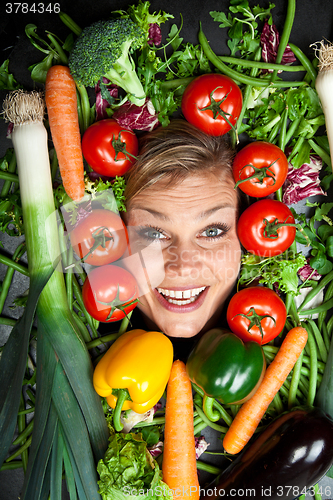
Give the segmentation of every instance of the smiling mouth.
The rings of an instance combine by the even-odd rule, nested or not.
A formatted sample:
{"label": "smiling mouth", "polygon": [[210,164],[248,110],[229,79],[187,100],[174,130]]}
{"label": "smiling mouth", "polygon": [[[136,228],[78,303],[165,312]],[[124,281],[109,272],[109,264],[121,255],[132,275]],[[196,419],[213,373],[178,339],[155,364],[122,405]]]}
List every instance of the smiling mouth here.
{"label": "smiling mouth", "polygon": [[182,290],[172,290],[161,288],[157,288],[157,290],[163,297],[168,303],[180,306],[184,306],[192,303],[196,301],[200,295],[200,294],[208,287],[205,286],[197,288]]}

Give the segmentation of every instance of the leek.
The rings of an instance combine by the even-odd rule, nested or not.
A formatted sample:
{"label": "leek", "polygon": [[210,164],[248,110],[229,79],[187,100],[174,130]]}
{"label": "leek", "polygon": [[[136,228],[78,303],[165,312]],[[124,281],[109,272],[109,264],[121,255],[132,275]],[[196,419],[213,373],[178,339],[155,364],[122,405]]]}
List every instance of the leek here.
{"label": "leek", "polygon": [[316,48],[316,52],[318,59],[318,74],[315,83],[316,90],[320,99],[325,118],[326,129],[331,155],[331,159],[332,161],[333,143],[333,101],[332,96],[333,74],[333,44],[321,41]]}
{"label": "leek", "polygon": [[[5,347],[9,346],[1,358],[10,359],[20,358],[20,364],[27,354],[29,333],[37,299],[37,322],[36,405],[33,434],[22,499],[26,500],[46,498],[49,493],[61,490],[62,468],[72,476],[67,480],[73,483],[80,499],[100,499],[97,483],[96,463],[103,457],[108,443],[108,432],[101,402],[92,385],[92,362],[67,302],[65,282],[61,264],[57,222],[53,194],[50,164],[47,141],[47,131],[43,123],[45,108],[41,93],[18,90],[8,95],[4,102],[4,115],[6,120],[14,123],[11,137],[16,155],[26,241],[30,282],[30,303],[20,328],[14,328]],[[5,435],[10,414],[16,420],[15,405],[11,407],[9,402],[20,397],[19,387],[22,382],[24,371],[17,374],[11,366],[13,381],[1,407],[1,391],[0,396],[0,406],[5,424],[2,429],[0,413],[0,432]],[[0,389],[4,377],[10,378],[0,370]],[[18,344],[24,340],[23,354]],[[6,450],[2,444],[2,454]]]}
{"label": "leek", "polygon": [[[325,117],[325,122],[330,151],[331,160],[332,160],[333,144],[333,101],[332,97],[333,77],[333,44],[321,41],[319,45],[316,49],[318,58],[318,75],[316,79],[315,86],[319,96]],[[322,380],[317,393],[315,403],[317,405],[333,419],[333,379],[332,375],[333,361],[333,341],[331,341],[326,364]]]}

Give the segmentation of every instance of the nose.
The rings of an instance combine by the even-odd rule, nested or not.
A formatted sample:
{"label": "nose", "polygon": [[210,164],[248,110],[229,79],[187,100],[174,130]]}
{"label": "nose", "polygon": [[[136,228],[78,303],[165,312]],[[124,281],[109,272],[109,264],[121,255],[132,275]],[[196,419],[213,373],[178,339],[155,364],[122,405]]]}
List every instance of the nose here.
{"label": "nose", "polygon": [[201,249],[191,241],[184,241],[182,242],[178,242],[170,246],[163,251],[165,270],[165,274],[170,278],[188,277],[192,279],[197,279],[202,273],[204,265],[204,257],[202,254],[203,250]]}

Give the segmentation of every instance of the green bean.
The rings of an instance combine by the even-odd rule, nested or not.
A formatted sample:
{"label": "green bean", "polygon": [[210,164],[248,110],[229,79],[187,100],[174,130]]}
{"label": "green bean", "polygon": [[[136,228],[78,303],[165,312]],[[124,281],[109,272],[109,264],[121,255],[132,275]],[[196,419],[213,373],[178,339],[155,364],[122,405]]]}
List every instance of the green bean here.
{"label": "green bean", "polygon": [[329,319],[326,324],[327,328],[327,332],[330,339],[332,337],[333,325],[333,314]]}
{"label": "green bean", "polygon": [[78,36],[81,33],[82,29],[74,22],[70,16],[61,11],[59,14],[59,17],[62,22],[76,35]]}
{"label": "green bean", "polygon": [[[294,136],[297,129],[302,119],[302,117],[299,117],[297,118],[291,122],[288,128],[286,135],[286,146]],[[304,112],[305,114],[305,111]]]}
{"label": "green bean", "polygon": [[333,271],[331,271],[321,279],[316,287],[309,291],[301,305],[299,306],[298,311],[301,311],[305,305],[315,297],[321,289],[325,288],[333,279]]}
{"label": "green bean", "polygon": [[[9,267],[6,271],[6,273],[2,283],[2,288],[0,294],[0,313],[2,312],[12,281],[15,269],[13,268],[15,267]],[[12,261],[17,263],[17,262],[22,256],[25,252],[25,244],[23,241],[16,249],[13,255],[12,260]]]}
{"label": "green bean", "polygon": [[0,263],[3,264],[8,267],[12,267],[15,270],[28,277],[29,277],[29,272],[27,267],[14,261],[14,260],[6,256],[0,254]]}
{"label": "green bean", "polygon": [[13,173],[7,172],[0,170],[0,179],[11,182],[18,183],[19,181],[18,175]]}
{"label": "green bean", "polygon": [[306,328],[307,325],[302,324],[303,327],[307,329],[308,335],[308,340],[307,342],[309,346],[310,350],[310,355],[311,361],[310,368],[309,387],[307,399],[307,404],[311,406],[313,405],[316,393],[317,385],[317,349],[316,345],[315,340],[309,328]]}
{"label": "green bean", "polygon": [[24,467],[22,461],[12,461],[8,463],[3,463],[0,469],[0,471],[12,470]]}
{"label": "green bean", "polygon": [[[17,424],[18,432],[21,436],[21,440],[18,442],[24,444],[25,440],[26,442],[26,438],[22,439],[22,435],[24,432],[26,428],[26,418],[24,414],[18,414],[17,419]],[[24,449],[21,454],[21,458],[23,466],[24,471],[26,471],[28,460],[28,453],[27,449]],[[25,409],[25,405],[23,393],[21,391],[19,411],[20,409],[21,411]]]}
{"label": "green bean", "polygon": [[276,140],[280,127],[280,121],[277,121],[276,123],[270,132],[269,136],[268,137],[268,142],[273,143],[275,144]]}
{"label": "green bean", "polygon": [[330,339],[328,333],[327,326],[325,322],[323,322],[322,325],[323,338],[327,352],[329,351],[330,345]]}
{"label": "green bean", "polygon": [[196,416],[193,420],[193,423],[194,427],[198,424],[202,422],[202,420],[200,416]]}
{"label": "green bean", "polygon": [[12,327],[16,325],[17,320],[16,320],[12,318],[8,318],[1,316],[0,317],[0,325],[10,326]]}
{"label": "green bean", "polygon": [[303,136],[300,136],[297,140],[293,148],[288,157],[288,161],[290,161],[298,152],[302,147],[304,143],[305,139]]}
{"label": "green bean", "polygon": [[201,417],[202,421],[206,423],[206,426],[208,426],[222,433],[226,433],[228,429],[228,427],[225,427],[215,423],[210,420],[209,419],[205,414],[201,408],[197,405],[195,405],[196,410],[199,416]]}
{"label": "green bean", "polygon": [[33,407],[29,408],[25,410],[19,411],[18,414],[26,415],[34,412],[36,410],[34,409],[36,408]]}
{"label": "green bean", "polygon": [[333,165],[332,164],[330,155],[326,153],[326,151],[318,145],[316,141],[313,139],[309,139],[309,144],[316,154],[318,154],[324,162],[325,163],[329,166]]}
{"label": "green bean", "polygon": [[112,342],[116,340],[122,333],[116,332],[118,333],[114,333],[100,337],[97,339],[92,340],[86,343],[86,346],[89,350],[99,346],[107,344],[108,342]]}
{"label": "green bean", "polygon": [[[246,86],[243,92],[243,100],[241,112],[237,120],[236,129],[238,133],[243,120],[246,111],[249,98],[251,94],[252,89],[252,85],[246,85]],[[255,52],[254,59],[253,63],[254,62],[258,65],[260,60],[261,54],[261,48],[260,48]],[[250,71],[250,75],[251,77],[255,77],[256,76],[258,71],[258,67],[254,66]]]}
{"label": "green bean", "polygon": [[82,135],[84,132],[84,125],[82,109],[81,100],[80,95],[77,88],[76,87],[77,102],[77,106],[78,118],[79,128]]}
{"label": "green bean", "polygon": [[86,345],[91,341],[91,338],[89,332],[84,323],[78,314],[73,310],[72,309],[72,314],[76,324],[77,324],[78,328],[80,333],[81,339]]}
{"label": "green bean", "polygon": [[254,78],[238,72],[230,68],[225,64],[221,60],[213,51],[210,46],[206,37],[202,30],[201,24],[200,22],[200,27],[198,37],[199,42],[202,48],[204,53],[210,62],[222,73],[241,83],[258,87],[284,88],[297,86],[304,85],[304,82],[279,81],[273,83],[269,80],[261,78]]}
{"label": "green bean", "polygon": [[[17,166],[15,151],[13,150],[12,156],[8,166],[7,172],[9,173],[13,173],[14,174],[16,170],[16,164]],[[12,182],[7,180],[7,181],[4,182],[1,190],[1,194],[0,196],[4,197],[5,196],[8,194],[11,188],[12,184]]]}
{"label": "green bean", "polygon": [[203,408],[204,413],[209,420],[213,422],[217,421],[221,418],[219,411],[214,411],[213,406],[214,398],[209,397],[205,394],[203,398],[202,408]]}
{"label": "green bean", "polygon": [[[322,312],[331,309],[333,306],[333,298],[332,298],[329,300],[324,302],[318,306],[307,310],[298,310],[299,317],[300,316],[308,316]],[[311,293],[310,291],[309,294]]]}
{"label": "green bean", "polygon": [[289,409],[295,406],[296,398],[296,394],[301,374],[301,371],[303,360],[304,351],[302,351],[299,357],[294,366],[292,376],[289,392],[288,399],[288,407]]}
{"label": "green bean", "polygon": [[254,68],[258,70],[261,69],[275,70],[280,71],[295,72],[306,71],[306,69],[303,65],[293,66],[289,66],[282,64],[268,63],[264,62],[259,59],[252,59],[254,60],[246,59],[242,59],[230,56],[219,56],[222,62],[228,63],[244,67]]}
{"label": "green bean", "polygon": [[[21,455],[22,455],[23,452],[28,449],[31,444],[32,438],[32,436],[30,436],[22,446],[17,450],[9,457],[6,459],[6,463],[7,463],[13,460],[17,457]],[[23,463],[23,460],[22,461]]]}
{"label": "green bean", "polygon": [[285,150],[286,142],[287,121],[288,119],[288,112],[287,108],[283,111],[281,121],[280,132],[279,136],[278,143],[279,148],[283,151]]}
{"label": "green bean", "polygon": [[[333,279],[329,284],[325,292],[324,297],[324,301],[326,301],[332,298],[333,296]],[[318,326],[320,330],[322,329],[324,322],[325,319],[327,315],[327,311],[322,311],[318,316]]]}
{"label": "green bean", "polygon": [[[296,8],[296,4],[295,0],[288,0],[287,11],[283,30],[281,35],[277,53],[275,63],[280,64],[282,60],[283,55],[288,43],[294,20]],[[272,82],[275,80],[277,73],[276,69],[272,74],[271,80]]]}
{"label": "green bean", "polygon": [[162,417],[157,417],[155,418],[151,421],[145,421],[137,422],[134,426],[134,428],[146,427],[154,425],[163,425],[165,422],[165,417],[164,417],[160,416]]}
{"label": "green bean", "polygon": [[208,427],[207,423],[202,421],[202,422],[197,424],[194,428],[194,435],[200,435],[202,431]]}
{"label": "green bean", "polygon": [[309,74],[311,77],[313,84],[314,84],[317,77],[317,73],[313,65],[306,55],[304,54],[300,48],[293,44],[293,43],[289,42],[289,46],[297,59],[299,60],[301,64],[306,70]]}
{"label": "green bean", "polygon": [[68,63],[68,58],[62,47],[54,36],[50,33],[48,33],[47,36],[50,40],[51,41],[60,57],[60,60],[63,65],[67,65]]}
{"label": "green bean", "polygon": [[212,474],[217,475],[221,473],[221,469],[213,465],[205,463],[199,460],[197,460],[197,469],[200,470],[205,471]]}
{"label": "green bean", "polygon": [[[220,413],[222,418],[228,426],[230,426],[232,421],[231,417],[219,402],[215,399],[214,400],[213,405]],[[192,383],[192,385],[196,392],[203,398],[205,393],[204,392],[201,388]]]}
{"label": "green bean", "polygon": [[325,363],[326,363],[328,353],[324,342],[320,332],[316,323],[311,319],[309,319],[308,322],[311,327],[312,331],[313,334],[316,341],[320,357],[319,359]]}
{"label": "green bean", "polygon": [[283,411],[283,406],[279,393],[276,393],[276,394],[273,399],[273,403],[278,413],[282,413]]}
{"label": "green bean", "polygon": [[34,422],[33,418],[26,427],[20,433],[13,442],[14,447],[15,446],[23,443],[24,440],[32,433]]}
{"label": "green bean", "polygon": [[89,127],[90,123],[90,106],[89,97],[85,86],[80,84],[76,83],[77,87],[80,97],[82,109],[82,124],[83,128],[82,133]]}
{"label": "green bean", "polygon": [[86,310],[83,302],[81,288],[77,281],[77,280],[74,274],[73,277],[73,288],[74,294],[79,305],[91,329],[93,337],[96,338],[98,337],[98,333],[96,329],[94,324],[93,319],[90,315]]}

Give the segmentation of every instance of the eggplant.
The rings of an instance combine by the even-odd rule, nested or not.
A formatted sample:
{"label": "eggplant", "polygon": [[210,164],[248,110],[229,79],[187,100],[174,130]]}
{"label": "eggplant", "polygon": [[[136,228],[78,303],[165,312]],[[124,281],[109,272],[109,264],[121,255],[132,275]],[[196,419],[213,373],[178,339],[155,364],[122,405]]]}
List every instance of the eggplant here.
{"label": "eggplant", "polygon": [[333,420],[319,408],[297,409],[281,415],[266,428],[253,443],[248,446],[204,491],[200,499],[211,500],[231,497],[235,500],[246,497],[275,500],[295,499],[316,483],[323,477],[333,464]]}

